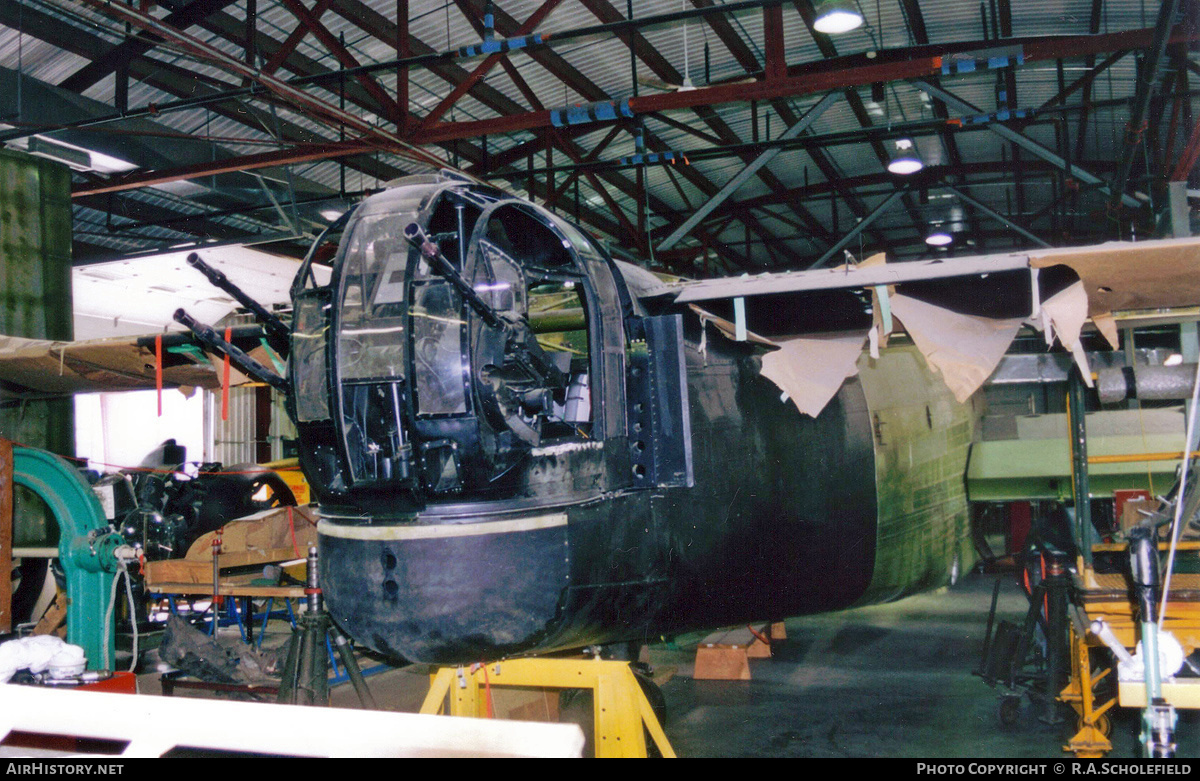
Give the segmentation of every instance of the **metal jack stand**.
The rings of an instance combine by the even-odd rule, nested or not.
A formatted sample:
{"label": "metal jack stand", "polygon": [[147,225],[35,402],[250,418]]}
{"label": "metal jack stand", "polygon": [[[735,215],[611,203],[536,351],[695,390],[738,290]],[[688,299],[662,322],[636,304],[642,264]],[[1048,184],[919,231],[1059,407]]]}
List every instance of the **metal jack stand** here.
{"label": "metal jack stand", "polygon": [[[1014,724],[1019,715],[1021,693],[1045,707],[1040,720],[1048,724],[1059,724],[1063,719],[1058,712],[1057,699],[1067,676],[1069,658],[1067,654],[1068,609],[1071,578],[1061,553],[1047,551],[1045,576],[1028,595],[1029,607],[1021,627],[1004,621],[994,624],[999,585],[994,595],[989,619],[983,660],[977,674],[993,687],[1000,686],[1005,690],[1000,705],[1000,718],[1003,724]],[[1038,641],[1039,628],[1045,644]]]}
{"label": "metal jack stand", "polygon": [[1159,665],[1158,631],[1156,622],[1157,604],[1156,593],[1161,585],[1159,571],[1156,528],[1139,525],[1129,531],[1130,545],[1131,569],[1141,622],[1141,634],[1147,706],[1144,711],[1141,739],[1145,758],[1170,758],[1175,756],[1174,732],[1177,716],[1174,707],[1163,700],[1161,671]]}
{"label": "metal jack stand", "polygon": [[1046,724],[1058,724],[1064,720],[1058,711],[1058,696],[1066,681],[1067,671],[1064,665],[1069,659],[1067,654],[1068,632],[1068,608],[1071,579],[1063,558],[1049,555],[1047,563],[1047,573],[1044,582],[1047,598],[1046,642],[1047,672],[1045,696],[1045,712],[1041,719]]}
{"label": "metal jack stand", "polygon": [[329,702],[327,639],[331,640],[338,653],[363,707],[376,710],[375,702],[367,687],[348,641],[336,628],[324,608],[321,591],[318,585],[318,560],[316,547],[310,547],[308,552],[306,581],[307,611],[299,617],[290,640],[278,696],[278,703],[327,706]]}

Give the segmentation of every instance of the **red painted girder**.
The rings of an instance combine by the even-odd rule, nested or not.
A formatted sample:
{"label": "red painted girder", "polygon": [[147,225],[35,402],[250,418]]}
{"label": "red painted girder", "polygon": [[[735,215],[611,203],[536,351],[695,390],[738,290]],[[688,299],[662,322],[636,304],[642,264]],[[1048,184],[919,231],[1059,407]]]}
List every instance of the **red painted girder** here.
{"label": "red painted girder", "polygon": [[[292,31],[280,47],[261,68],[264,73],[271,74],[276,72],[293,52],[298,45],[310,31],[302,25]],[[333,0],[319,0],[310,13],[315,18],[319,18],[328,8]]]}
{"label": "red painted girder", "polygon": [[[298,21],[314,35],[345,68],[357,68],[362,64],[341,45],[339,41],[300,0],[281,0],[284,4],[296,17]],[[379,104],[381,115],[395,122],[400,119],[400,109],[388,93],[369,74],[358,74],[355,78]]]}
{"label": "red painted girder", "polygon": [[[490,55],[472,71],[470,75],[456,86],[421,122],[422,129],[430,127],[440,120],[451,107],[483,78],[498,63],[508,56],[505,52]],[[560,4],[563,0],[546,0],[541,7],[526,20],[511,37],[523,36],[532,33],[543,20]]]}
{"label": "red painted girder", "polygon": [[[878,81],[926,76],[941,71],[941,57],[915,59],[902,63],[863,66],[856,68],[734,85],[721,85],[663,94],[642,96],[629,99],[631,109],[636,114],[802,95],[834,89],[844,89]],[[549,125],[551,112],[547,110],[466,122],[443,123],[413,137],[411,142],[422,145],[494,133],[530,130]]]}

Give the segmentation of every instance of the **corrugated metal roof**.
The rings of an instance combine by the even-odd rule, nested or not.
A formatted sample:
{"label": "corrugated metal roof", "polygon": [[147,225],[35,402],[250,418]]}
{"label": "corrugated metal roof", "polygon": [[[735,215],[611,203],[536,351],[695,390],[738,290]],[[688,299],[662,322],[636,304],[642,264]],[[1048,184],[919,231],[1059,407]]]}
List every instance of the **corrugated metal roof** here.
{"label": "corrugated metal roof", "polygon": [[[124,24],[76,0],[17,0],[30,20],[41,14],[79,29],[80,41],[56,41],[33,26],[19,33],[12,24],[0,24],[0,65],[51,85],[61,83],[90,61],[76,49],[102,50],[124,38]],[[508,56],[542,107],[556,108],[597,98],[625,99],[636,91],[627,45],[612,35],[602,35],[554,44],[552,54],[591,85],[585,96],[566,83],[566,72],[552,72],[541,53],[516,52]],[[296,135],[333,142],[340,136],[335,125],[308,112],[253,101],[261,117],[205,108],[159,114],[154,121],[165,130],[210,139],[214,157],[255,154],[272,148],[276,122]],[[757,221],[770,236],[801,255],[814,253],[813,242],[796,228],[796,209],[806,210],[832,230],[833,212],[828,194],[797,203],[780,193],[827,181],[813,153],[795,148],[782,153],[737,192],[735,201],[765,200]],[[644,122],[659,146],[696,153],[688,171],[649,167],[646,184],[663,213],[652,216],[651,227],[676,222],[737,174],[756,153],[704,158],[711,143],[650,116]],[[745,76],[745,68],[707,22],[696,19],[641,31],[666,66],[657,73],[646,61],[637,61],[638,94],[658,94],[648,83],[662,78],[678,84],[688,75],[695,85]],[[881,103],[874,103],[869,85],[854,91],[875,129],[924,122],[916,146],[928,165],[949,165],[949,149],[937,133],[932,102],[911,83],[891,82]],[[873,146],[853,133],[863,127],[850,101],[843,97],[813,123],[806,136],[846,135],[844,142],[824,147],[822,164],[842,182],[882,176],[884,168]],[[394,23],[395,0],[336,0],[320,21],[360,64],[384,62],[396,57],[394,42],[369,34],[374,14]],[[184,91],[171,86],[180,70],[230,89],[241,85],[240,77],[178,48],[160,45],[145,58],[175,68],[129,86],[129,104],[135,107],[176,101]],[[295,190],[336,195],[345,174],[348,190],[376,188],[395,171],[419,171],[423,166],[385,153],[377,158],[390,167],[379,176],[330,161],[294,165],[290,186],[275,172],[274,196],[286,198]],[[1092,0],[1011,0],[1013,36],[1082,35],[1090,28]],[[917,44],[899,1],[860,2],[867,23],[855,31],[829,39],[842,56]],[[670,117],[709,137],[724,133],[741,142],[778,137],[786,123],[767,103],[759,105],[756,128],[750,104],[713,105],[714,126],[695,110],[672,111]],[[425,46],[442,51],[476,43],[480,37],[455,2],[410,0],[410,33]],[[991,37],[990,7],[949,0],[921,0],[919,7],[930,42],[948,44]],[[1126,106],[1096,108],[1089,115],[1082,161],[1107,174],[1123,150]],[[502,105],[533,109],[521,88],[498,66],[481,81],[501,103],[479,91],[458,101],[444,119],[466,121],[498,117]],[[410,70],[410,107],[419,117],[440,103],[455,82],[478,67],[478,60],[453,60],[451,81],[424,67]],[[1017,107],[1033,109],[1052,100],[1060,91],[1059,71],[1050,60],[1021,66],[1015,73]],[[244,59],[243,42],[213,32],[243,29],[246,5],[236,1],[186,32],[235,58]],[[984,130],[955,132],[953,144],[966,165],[1012,161],[1012,144]],[[1104,2],[1098,30],[1103,34],[1153,26],[1158,6],[1134,0]],[[789,65],[821,61],[824,55],[792,4],[784,4],[784,47]],[[987,70],[946,79],[944,86],[985,113],[997,111],[997,72]],[[1107,70],[1092,87],[1094,100],[1128,101],[1137,87],[1137,65],[1131,55]],[[976,181],[972,194],[1004,214],[1014,214],[1014,176],[996,172]],[[257,0],[257,32],[280,41],[297,28],[297,18],[278,0]],[[599,24],[599,18],[580,0],[562,0],[538,31],[563,32]],[[729,17],[731,30],[761,64],[764,57],[762,13],[751,11]],[[1048,122],[1023,128],[1025,135],[1048,148],[1064,149],[1064,126],[1072,148],[1079,131],[1076,112],[1057,128]],[[1046,174],[1027,174],[1023,192],[1025,218],[1050,205],[1057,187]],[[338,69],[338,59],[312,34],[296,46],[296,56],[319,69]],[[869,236],[918,230],[906,209],[896,206],[865,233]],[[700,0],[635,0],[631,6],[637,18],[694,8]],[[542,0],[498,0],[497,11],[520,22],[542,7]],[[489,135],[487,143],[491,156],[535,138],[534,132]],[[580,177],[580,200],[608,220],[613,218],[589,177]],[[349,112],[390,127],[371,102],[360,106],[358,85],[351,82]],[[634,188],[609,186],[605,190],[633,220],[639,207]],[[110,74],[88,88],[84,95],[111,106],[117,84]],[[611,161],[636,152],[631,134],[621,133],[599,157]],[[882,179],[858,198],[860,218],[884,199],[888,183]],[[257,183],[209,193],[230,203],[244,202]],[[583,155],[608,134],[606,127],[573,142]],[[838,229],[847,231],[856,214],[839,195]],[[388,95],[396,94],[396,73],[389,68],[374,77]],[[137,197],[160,208],[183,212],[182,204],[151,194]],[[1067,60],[1063,73],[1067,84],[1085,73],[1082,59]],[[336,85],[308,89],[332,106],[340,101]],[[814,95],[785,101],[797,117],[817,101]],[[297,76],[297,66],[287,62],[278,74],[286,78]],[[550,156],[541,151],[534,156],[535,168],[547,166]],[[556,166],[571,162],[561,150],[552,156]],[[566,213],[574,209],[574,194],[561,200]],[[93,224],[95,215],[81,207],[80,220]],[[733,238],[742,227],[727,226],[721,236]],[[238,219],[220,217],[218,221],[239,228]],[[355,7],[365,8],[366,18],[354,19]],[[161,18],[169,12],[160,4],[152,12]],[[450,162],[453,152],[433,150]],[[623,17],[625,4],[611,3]],[[556,175],[560,187],[570,174]],[[620,173],[632,182],[633,170]]]}

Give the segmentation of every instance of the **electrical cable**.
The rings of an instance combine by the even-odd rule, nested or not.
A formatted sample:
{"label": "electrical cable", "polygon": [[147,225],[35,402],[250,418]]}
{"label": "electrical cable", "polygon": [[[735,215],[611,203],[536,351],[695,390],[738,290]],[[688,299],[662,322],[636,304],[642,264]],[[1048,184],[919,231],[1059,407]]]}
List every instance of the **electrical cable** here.
{"label": "electrical cable", "polygon": [[102,642],[102,657],[103,669],[109,669],[110,661],[108,655],[108,645],[107,638],[116,631],[112,628],[113,617],[119,576],[114,577],[110,591],[108,607],[106,611],[103,625],[104,639]]}
{"label": "electrical cable", "polygon": [[129,604],[132,635],[132,657],[129,672],[136,673],[139,655],[139,637],[137,625],[137,615],[135,599],[133,594],[131,576],[126,562],[120,561],[120,571],[118,578],[123,574]]}

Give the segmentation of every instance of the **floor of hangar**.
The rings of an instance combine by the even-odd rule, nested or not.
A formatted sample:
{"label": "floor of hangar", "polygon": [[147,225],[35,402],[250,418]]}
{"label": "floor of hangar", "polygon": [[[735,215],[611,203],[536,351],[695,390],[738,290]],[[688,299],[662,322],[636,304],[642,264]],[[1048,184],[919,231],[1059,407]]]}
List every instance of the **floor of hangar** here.
{"label": "floor of hangar", "polygon": [[[970,672],[979,666],[995,575],[971,574],[954,587],[888,604],[786,621],[788,639],[776,645],[774,659],[751,661],[752,681],[713,681],[692,679],[694,651],[699,635],[650,648],[650,659],[659,679],[671,675],[662,687],[667,706],[666,735],[680,757],[897,757],[963,759],[1010,758],[1068,758],[1060,749],[1075,730],[1075,716],[1064,707],[1062,724],[1043,724],[1043,706],[1023,697],[1020,718],[1011,726],[1001,726],[998,716],[1000,694]],[[417,712],[430,683],[424,668],[391,669],[367,679],[380,709]],[[1120,708],[1113,719],[1113,758],[1137,757],[1141,712]],[[1180,757],[1200,755],[1200,713],[1181,711],[1176,735]],[[1012,576],[1003,577],[998,616],[1019,623],[1027,604]],[[353,688],[346,683],[333,689],[333,706],[359,707]],[[157,672],[139,675],[139,690],[149,695],[161,691]],[[283,643],[287,633],[271,630],[264,645]]]}

